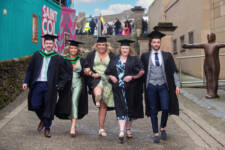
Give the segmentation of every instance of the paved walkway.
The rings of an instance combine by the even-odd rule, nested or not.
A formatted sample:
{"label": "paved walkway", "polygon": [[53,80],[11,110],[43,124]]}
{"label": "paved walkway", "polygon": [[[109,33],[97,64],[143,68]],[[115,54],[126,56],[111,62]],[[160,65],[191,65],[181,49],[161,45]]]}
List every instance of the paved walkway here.
{"label": "paved walkway", "polygon": [[225,144],[224,135],[205,121],[183,105],[183,96],[180,97],[181,113],[180,117],[172,116],[169,118],[167,130],[168,134],[168,141],[163,141],[159,144],[155,144],[151,141],[153,136],[149,118],[140,119],[134,122],[133,127],[134,138],[130,140],[126,140],[124,144],[119,144],[117,137],[119,131],[114,111],[108,113],[105,125],[105,129],[109,135],[105,138],[97,136],[98,120],[97,115],[98,113],[93,104],[91,98],[89,104],[89,114],[82,120],[78,121],[77,126],[78,135],[74,138],[69,137],[70,121],[66,121],[55,118],[52,127],[52,138],[48,139],[44,137],[43,132],[39,133],[36,130],[37,126],[39,122],[34,113],[27,110],[26,98],[26,94],[23,93],[18,99],[21,103],[14,106],[16,104],[11,104],[0,111],[0,150],[54,150],[69,150],[73,149],[80,150],[115,150],[120,149],[125,150],[129,149],[134,150],[178,150],[220,149],[224,149]]}

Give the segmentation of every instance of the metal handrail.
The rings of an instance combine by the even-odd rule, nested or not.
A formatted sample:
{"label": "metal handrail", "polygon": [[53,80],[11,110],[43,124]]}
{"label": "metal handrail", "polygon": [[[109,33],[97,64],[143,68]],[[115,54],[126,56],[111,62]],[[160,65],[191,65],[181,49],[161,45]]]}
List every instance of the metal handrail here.
{"label": "metal handrail", "polygon": [[[183,59],[196,58],[205,57],[205,55],[197,55],[193,56],[181,56],[175,57],[178,59]],[[225,56],[225,53],[221,53],[223,54],[219,54],[219,56]]]}
{"label": "metal handrail", "polygon": [[[181,61],[182,59],[186,59],[197,58],[205,57],[205,55],[197,55],[193,56],[179,56],[175,58],[179,60],[179,74],[181,86],[183,85],[181,84],[188,84],[197,83],[201,83],[205,84],[205,80],[204,79],[196,81],[186,81],[182,82],[182,78],[181,73],[182,75],[182,71],[181,67],[182,69]],[[219,56],[225,56],[225,53],[221,53],[223,54],[219,54]],[[219,82],[225,82],[225,80],[219,80]],[[203,79],[204,77],[204,72],[203,74]]]}

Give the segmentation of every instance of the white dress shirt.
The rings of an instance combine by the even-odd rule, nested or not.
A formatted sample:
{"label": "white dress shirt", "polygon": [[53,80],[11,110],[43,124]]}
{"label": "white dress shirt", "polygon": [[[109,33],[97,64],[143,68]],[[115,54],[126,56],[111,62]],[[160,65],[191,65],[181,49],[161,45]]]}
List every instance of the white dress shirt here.
{"label": "white dress shirt", "polygon": [[158,53],[159,62],[160,66],[162,65],[162,61],[163,57],[162,59],[162,54],[161,50],[155,51],[156,50],[152,50],[151,53],[151,59],[154,65],[156,66],[155,61],[155,53]]}
{"label": "white dress shirt", "polygon": [[37,81],[39,81],[46,82],[47,80],[47,73],[49,65],[49,63],[51,59],[51,57],[45,58],[47,57],[43,57],[43,61],[40,73],[38,79],[37,77]]}

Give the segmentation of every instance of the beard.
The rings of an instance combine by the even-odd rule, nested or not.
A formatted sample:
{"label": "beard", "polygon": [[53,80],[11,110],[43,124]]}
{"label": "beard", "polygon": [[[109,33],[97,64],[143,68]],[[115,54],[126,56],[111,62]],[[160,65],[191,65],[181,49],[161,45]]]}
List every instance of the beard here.
{"label": "beard", "polygon": [[159,50],[160,48],[160,46],[152,46],[152,49],[155,50]]}

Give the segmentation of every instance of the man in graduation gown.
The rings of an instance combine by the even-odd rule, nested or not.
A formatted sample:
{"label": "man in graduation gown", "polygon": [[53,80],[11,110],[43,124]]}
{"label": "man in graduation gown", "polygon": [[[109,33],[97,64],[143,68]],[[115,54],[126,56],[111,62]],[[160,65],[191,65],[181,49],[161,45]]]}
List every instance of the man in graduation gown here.
{"label": "man in graduation gown", "polygon": [[29,66],[27,70],[26,75],[23,86],[24,91],[29,87],[28,102],[28,110],[35,111],[37,115],[40,120],[37,130],[40,131],[45,127],[45,131],[44,133],[45,137],[51,137],[50,129],[52,121],[54,117],[54,113],[57,100],[57,90],[62,89],[67,79],[66,74],[62,66],[63,58],[53,51],[54,41],[57,37],[57,36],[47,34],[41,37],[44,37],[45,50],[41,50],[34,53],[31,59]]}
{"label": "man in graduation gown", "polygon": [[[161,139],[166,140],[167,136],[165,129],[167,122],[169,114],[179,115],[179,108],[178,99],[176,94],[180,94],[180,84],[179,79],[177,75],[177,71],[176,66],[174,60],[172,56],[169,52],[165,52],[160,49],[161,42],[161,38],[166,35],[155,30],[149,34],[151,46],[150,51],[142,54],[141,59],[144,66],[145,73],[144,77],[145,89],[146,115],[151,117],[152,127],[154,133],[154,137],[153,142],[158,143],[160,142],[160,135],[161,133]],[[162,110],[161,122],[160,126],[160,134],[158,129],[158,120],[157,115],[159,110]]]}

